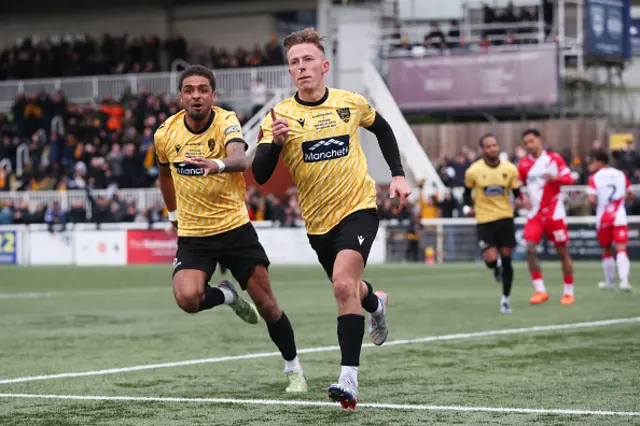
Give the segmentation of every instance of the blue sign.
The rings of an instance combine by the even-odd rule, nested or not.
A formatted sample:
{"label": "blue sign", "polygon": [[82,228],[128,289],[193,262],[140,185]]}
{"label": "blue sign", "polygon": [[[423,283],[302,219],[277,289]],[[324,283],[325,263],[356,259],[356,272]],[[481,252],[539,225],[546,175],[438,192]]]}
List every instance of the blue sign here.
{"label": "blue sign", "polygon": [[630,0],[588,0],[586,4],[587,10],[585,56],[595,59],[622,61],[630,59],[631,53],[629,30],[630,26]]}
{"label": "blue sign", "polygon": [[17,243],[17,236],[16,231],[0,231],[0,264],[17,264],[17,254],[18,250]]}
{"label": "blue sign", "polygon": [[633,19],[632,17],[629,31],[631,48],[633,56],[640,56],[640,19]]}

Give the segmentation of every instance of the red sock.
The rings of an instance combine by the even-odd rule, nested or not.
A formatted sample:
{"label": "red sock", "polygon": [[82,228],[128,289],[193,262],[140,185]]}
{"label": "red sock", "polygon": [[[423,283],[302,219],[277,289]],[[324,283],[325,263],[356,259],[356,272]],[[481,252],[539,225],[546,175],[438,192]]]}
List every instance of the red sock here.
{"label": "red sock", "polygon": [[574,279],[573,275],[565,275],[564,278],[564,284],[569,285],[573,285],[574,283]]}
{"label": "red sock", "polygon": [[543,278],[541,271],[533,271],[535,272],[531,272],[531,276],[532,280],[542,280]]}

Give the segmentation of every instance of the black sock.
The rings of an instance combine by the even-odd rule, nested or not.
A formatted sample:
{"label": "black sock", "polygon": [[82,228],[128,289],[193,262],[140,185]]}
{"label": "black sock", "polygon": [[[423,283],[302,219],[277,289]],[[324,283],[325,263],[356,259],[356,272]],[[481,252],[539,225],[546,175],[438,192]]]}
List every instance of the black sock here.
{"label": "black sock", "polygon": [[502,276],[503,296],[509,296],[511,291],[514,273],[512,265],[512,261],[511,257],[507,256],[502,256]]}
{"label": "black sock", "polygon": [[212,287],[205,283],[205,288],[204,292],[206,297],[200,303],[199,310],[201,311],[210,309],[218,305],[224,304],[225,298],[224,293],[220,289],[216,287]]}
{"label": "black sock", "polygon": [[490,269],[495,270],[497,268],[498,264],[497,260],[490,262],[485,261],[486,266]]}
{"label": "black sock", "polygon": [[371,313],[375,313],[378,308],[379,300],[377,296],[376,296],[370,283],[364,281],[368,289],[368,294],[362,301],[362,306],[367,312]]}
{"label": "black sock", "polygon": [[276,345],[280,351],[283,357],[287,361],[292,361],[297,355],[293,328],[288,318],[283,311],[282,315],[278,321],[272,324],[267,323],[268,332],[272,340]]}
{"label": "black sock", "polygon": [[355,314],[346,314],[337,318],[338,322],[337,328],[338,340],[341,351],[341,365],[359,367],[360,354],[365,328],[365,320],[364,316]]}

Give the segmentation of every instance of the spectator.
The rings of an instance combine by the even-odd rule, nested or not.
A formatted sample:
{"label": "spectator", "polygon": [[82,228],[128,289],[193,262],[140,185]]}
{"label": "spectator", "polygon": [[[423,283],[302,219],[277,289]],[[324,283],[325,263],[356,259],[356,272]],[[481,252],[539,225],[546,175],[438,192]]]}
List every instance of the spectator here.
{"label": "spectator", "polygon": [[48,228],[50,232],[64,230],[66,226],[66,215],[60,206],[59,202],[54,202],[52,206],[45,211],[44,218],[44,222],[49,225]]}
{"label": "spectator", "polygon": [[11,201],[6,201],[0,210],[0,225],[9,225],[13,224],[13,214],[11,208]]}

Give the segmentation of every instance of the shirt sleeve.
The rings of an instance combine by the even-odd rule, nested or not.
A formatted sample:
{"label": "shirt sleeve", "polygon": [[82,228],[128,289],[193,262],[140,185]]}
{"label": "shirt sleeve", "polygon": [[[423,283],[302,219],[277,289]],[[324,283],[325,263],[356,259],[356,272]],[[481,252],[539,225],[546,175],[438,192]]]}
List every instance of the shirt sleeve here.
{"label": "shirt sleeve", "polygon": [[376,116],[376,111],[370,103],[366,99],[366,98],[360,95],[355,95],[355,102],[359,119],[359,127],[370,127],[374,123]]}
{"label": "shirt sleeve", "polygon": [[225,146],[229,143],[234,142],[239,142],[244,144],[246,150],[248,147],[244,139],[241,126],[237,117],[234,112],[228,112],[223,123],[222,130],[222,139]]}
{"label": "shirt sleeve", "polygon": [[257,142],[259,144],[273,144],[272,123],[271,115],[269,112],[264,118],[261,125],[258,133]]}
{"label": "shirt sleeve", "polygon": [[157,130],[154,135],[154,142],[156,157],[159,165],[165,166],[169,164],[169,161],[166,154],[167,134],[168,127],[165,121]]}
{"label": "shirt sleeve", "polygon": [[597,189],[595,183],[595,175],[591,175],[588,181],[588,186],[586,192],[591,195],[596,195],[597,193]]}
{"label": "shirt sleeve", "polygon": [[465,187],[472,189],[475,187],[475,176],[472,168],[468,168],[465,173],[465,177],[464,181]]}
{"label": "shirt sleeve", "polygon": [[521,161],[518,166],[518,169],[519,179],[521,183],[521,185],[526,186],[527,178],[527,173],[524,168]]}
{"label": "shirt sleeve", "polygon": [[510,188],[513,189],[518,189],[521,187],[521,183],[518,170],[515,166],[512,166],[512,174],[510,184]]}
{"label": "shirt sleeve", "polygon": [[556,163],[558,170],[558,176],[564,176],[570,174],[571,172],[564,159],[559,155],[554,155],[554,162]]}

